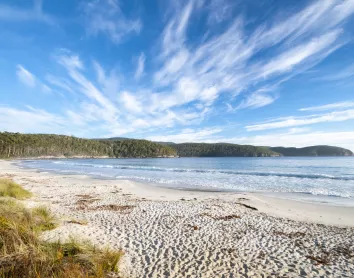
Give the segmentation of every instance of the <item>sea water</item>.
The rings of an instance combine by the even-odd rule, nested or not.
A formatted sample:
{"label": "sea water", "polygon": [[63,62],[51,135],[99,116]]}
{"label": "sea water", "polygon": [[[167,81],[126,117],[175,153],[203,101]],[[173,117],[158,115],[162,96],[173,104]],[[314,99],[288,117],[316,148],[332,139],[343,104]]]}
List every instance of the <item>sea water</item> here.
{"label": "sea water", "polygon": [[79,159],[25,160],[20,162],[20,166],[24,167],[70,174],[84,174],[104,178],[125,179],[149,183],[158,186],[191,190],[224,191],[259,192],[297,199],[326,202],[337,204],[354,205],[354,157],[285,157],[263,158],[217,157],[219,158],[162,158],[140,159]]}

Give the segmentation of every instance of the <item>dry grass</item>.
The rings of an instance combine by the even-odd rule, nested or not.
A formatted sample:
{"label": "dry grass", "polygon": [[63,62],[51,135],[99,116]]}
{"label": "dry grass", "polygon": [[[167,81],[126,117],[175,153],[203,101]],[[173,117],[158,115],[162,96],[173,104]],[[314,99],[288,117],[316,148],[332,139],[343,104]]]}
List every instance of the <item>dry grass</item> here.
{"label": "dry grass", "polygon": [[80,194],[75,196],[79,197],[79,198],[76,203],[77,207],[75,208],[78,210],[87,210],[91,204],[95,202],[101,200],[93,196],[88,194]]}
{"label": "dry grass", "polygon": [[32,194],[28,191],[24,189],[19,185],[12,181],[8,179],[0,179],[0,197],[12,197],[18,199],[23,199],[31,197]]}
{"label": "dry grass", "polygon": [[86,225],[88,224],[88,221],[86,220],[79,220],[75,219],[71,219],[64,222],[71,224]]}
{"label": "dry grass", "polygon": [[329,256],[325,255],[317,257],[310,255],[309,255],[305,257],[309,259],[316,265],[328,265],[330,264],[330,260]]}
{"label": "dry grass", "polygon": [[257,211],[258,211],[258,209],[252,206],[245,204],[236,202],[236,204],[240,205],[252,210]]}
{"label": "dry grass", "polygon": [[[49,277],[64,278],[89,278],[106,277],[109,273],[118,273],[118,264],[123,254],[121,250],[98,249],[90,243],[81,243],[72,239],[68,242],[64,243],[59,242],[51,243],[40,240],[39,236],[41,232],[52,229],[56,227],[56,222],[49,210],[44,207],[40,207],[30,210],[25,208],[18,202],[12,198],[0,198],[0,277],[13,278],[21,277],[36,278],[44,278]],[[23,194],[19,195],[22,199]]]}

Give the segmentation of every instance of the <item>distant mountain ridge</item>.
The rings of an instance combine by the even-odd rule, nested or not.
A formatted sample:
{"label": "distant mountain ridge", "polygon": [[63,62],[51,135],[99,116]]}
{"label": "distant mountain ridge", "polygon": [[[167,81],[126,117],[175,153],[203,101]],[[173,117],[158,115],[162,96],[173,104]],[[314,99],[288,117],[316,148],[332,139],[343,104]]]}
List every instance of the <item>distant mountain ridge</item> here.
{"label": "distant mountain ridge", "polygon": [[[335,146],[319,145],[300,148],[290,147],[275,147],[243,145],[228,143],[195,143],[191,142],[185,143],[180,143],[157,141],[155,143],[171,147],[176,150],[178,156],[185,157],[212,157],[217,156],[221,157],[230,156],[303,156],[354,156],[353,152],[347,149]],[[128,138],[118,137],[113,138],[108,138],[103,140],[128,140]]]}
{"label": "distant mountain ridge", "polygon": [[270,147],[269,149],[273,150],[273,151],[281,154],[284,156],[353,156],[353,152],[347,149],[346,149],[339,147],[323,145],[318,145],[316,146],[312,146],[300,148],[288,147]]}
{"label": "distant mountain ridge", "polygon": [[205,143],[182,143],[180,144],[174,144],[168,145],[172,148],[176,149],[178,156],[183,157],[263,157],[280,156],[280,154],[271,150],[266,147],[261,147],[249,145],[241,145],[226,143],[215,143],[211,144]]}

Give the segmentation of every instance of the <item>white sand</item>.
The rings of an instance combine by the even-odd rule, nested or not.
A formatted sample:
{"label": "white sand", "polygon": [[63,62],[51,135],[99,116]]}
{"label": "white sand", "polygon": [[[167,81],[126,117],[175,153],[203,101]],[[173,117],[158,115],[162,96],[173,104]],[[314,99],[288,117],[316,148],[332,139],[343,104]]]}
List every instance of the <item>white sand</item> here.
{"label": "white sand", "polygon": [[[49,240],[64,239],[70,236],[91,240],[98,245],[124,249],[126,253],[121,268],[124,277],[321,277],[354,277],[354,207],[338,207],[279,199],[256,194],[217,193],[213,192],[181,191],[154,187],[129,181],[113,180],[100,180],[78,175],[59,175],[18,168],[9,161],[0,161],[0,177],[12,178],[37,196],[26,202],[30,206],[46,203],[63,222],[59,228],[46,233],[44,237]],[[307,257],[323,258],[328,264],[319,264]],[[69,223],[72,219],[88,221],[87,225]],[[247,208],[241,204],[247,204],[256,207],[258,211]],[[241,218],[221,219],[219,218],[233,215]]]}

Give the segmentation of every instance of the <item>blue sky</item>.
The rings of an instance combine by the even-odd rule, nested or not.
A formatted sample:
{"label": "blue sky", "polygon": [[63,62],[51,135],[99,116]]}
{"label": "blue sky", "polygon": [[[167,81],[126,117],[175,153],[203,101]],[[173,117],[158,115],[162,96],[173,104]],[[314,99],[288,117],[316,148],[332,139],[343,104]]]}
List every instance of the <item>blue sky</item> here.
{"label": "blue sky", "polygon": [[107,0],[83,1],[64,0],[57,1],[1,0],[0,5],[0,131],[65,134],[91,138],[119,136],[163,141],[186,142],[229,142],[243,144],[278,146],[304,146],[318,144],[331,144],[354,149],[354,0],[291,1],[273,0],[262,1],[218,0],[167,1]]}

